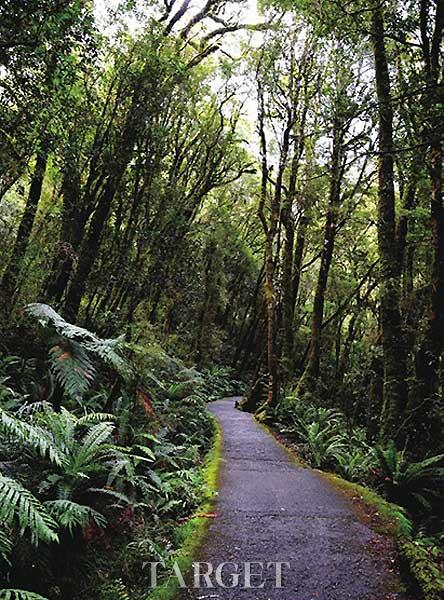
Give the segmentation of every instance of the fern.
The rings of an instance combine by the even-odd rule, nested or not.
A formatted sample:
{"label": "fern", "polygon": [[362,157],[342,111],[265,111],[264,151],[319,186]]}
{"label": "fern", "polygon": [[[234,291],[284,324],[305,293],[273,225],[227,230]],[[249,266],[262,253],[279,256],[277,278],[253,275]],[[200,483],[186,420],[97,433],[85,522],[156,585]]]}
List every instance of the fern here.
{"label": "fern", "polygon": [[54,465],[61,466],[64,459],[63,455],[45,430],[39,427],[29,423],[14,416],[0,408],[0,431],[6,435],[7,437],[15,442],[20,442],[33,450],[45,458],[46,456]]}
{"label": "fern", "polygon": [[55,500],[44,503],[49,513],[60,525],[71,533],[78,527],[85,529],[92,520],[98,527],[105,527],[107,523],[106,519],[102,514],[88,506],[83,505],[67,500]]}
{"label": "fern", "polygon": [[96,371],[91,360],[82,345],[75,341],[71,340],[62,341],[55,345],[49,350],[50,368],[56,380],[63,389],[65,394],[74,399],[81,399],[86,391],[88,390],[94,381],[96,375]]}
{"label": "fern", "polygon": [[121,579],[116,579],[102,585],[99,591],[98,600],[130,600],[130,596],[127,589],[125,585]]}
{"label": "fern", "polygon": [[46,600],[48,599],[36,593],[22,590],[14,589],[4,589],[0,591],[0,599],[3,600]]}
{"label": "fern", "polygon": [[58,542],[58,536],[56,532],[57,524],[37,498],[29,491],[24,488],[20,483],[15,480],[0,474],[0,521],[10,526],[17,520],[22,534],[28,529],[31,534],[31,539],[35,545],[40,540],[47,543],[54,542]]}
{"label": "fern", "polygon": [[79,399],[90,388],[96,376],[96,371],[92,357],[96,357],[114,370],[126,381],[132,381],[135,377],[132,367],[122,355],[122,351],[124,347],[124,337],[113,339],[102,339],[86,329],[67,322],[52,308],[45,304],[35,303],[27,306],[26,309],[29,314],[38,320],[40,324],[55,331],[60,340],[49,350],[50,368],[65,394],[75,399]]}
{"label": "fern", "polygon": [[94,461],[103,459],[109,455],[114,450],[114,446],[109,444],[104,443],[109,440],[114,430],[114,426],[112,423],[104,422],[92,426],[83,438],[82,442],[73,456],[71,465],[71,469],[78,472],[83,471],[87,471],[93,465]]}
{"label": "fern", "polygon": [[398,451],[392,441],[385,447],[375,447],[375,453],[379,462],[379,477],[385,488],[387,496],[396,502],[404,505],[410,509],[419,509],[426,512],[431,512],[434,500],[438,502],[444,486],[444,468],[437,465],[444,463],[444,454],[437,455],[416,463],[407,463],[403,452]]}
{"label": "fern", "polygon": [[115,418],[113,414],[107,413],[96,412],[94,413],[90,413],[78,418],[77,423],[78,426],[87,426],[101,422],[112,422]]}
{"label": "fern", "polygon": [[2,531],[0,529],[0,555],[5,561],[9,563],[8,556],[12,550],[13,544],[10,532]]}
{"label": "fern", "polygon": [[126,380],[131,380],[134,376],[133,370],[128,362],[121,356],[124,348],[124,336],[119,337],[114,339],[103,339],[97,338],[93,341],[85,343],[85,349],[101,358],[105,363],[116,371]]}

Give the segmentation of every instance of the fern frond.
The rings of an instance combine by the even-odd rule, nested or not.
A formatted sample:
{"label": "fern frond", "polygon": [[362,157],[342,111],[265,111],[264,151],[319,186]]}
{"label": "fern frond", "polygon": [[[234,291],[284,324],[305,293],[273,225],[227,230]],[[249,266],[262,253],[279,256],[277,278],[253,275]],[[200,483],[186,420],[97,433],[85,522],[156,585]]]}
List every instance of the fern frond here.
{"label": "fern frond", "polygon": [[42,303],[32,303],[25,308],[26,312],[38,320],[40,324],[46,327],[51,325],[59,335],[72,340],[89,340],[93,341],[97,339],[95,335],[86,329],[70,323],[66,321],[50,306]]}
{"label": "fern frond", "polygon": [[[57,334],[69,341],[70,350],[66,356],[62,353],[58,357],[57,367],[59,376],[63,381],[71,364],[64,365],[63,361],[69,360],[72,355],[74,361],[73,366],[85,372],[87,377],[93,375],[92,366],[87,353],[96,355],[105,363],[116,371],[126,380],[134,379],[134,373],[131,366],[121,354],[125,344],[123,336],[113,339],[102,339],[86,329],[67,322],[56,311],[46,304],[34,303],[26,307],[27,312],[34,317],[44,326],[51,326]],[[60,364],[61,357],[63,357],[62,364]],[[80,379],[75,382],[80,384]],[[62,373],[62,367],[66,368]]]}
{"label": "fern frond", "polygon": [[438,463],[444,462],[444,454],[439,454],[419,462],[409,464],[406,468],[406,474],[409,478],[418,477],[429,477],[434,475],[435,473],[437,477],[442,476],[442,469],[435,467]]}
{"label": "fern frond", "polygon": [[46,600],[48,599],[36,593],[22,590],[14,589],[4,589],[0,591],[0,599],[3,600]]}
{"label": "fern frond", "polygon": [[78,418],[77,423],[78,426],[89,425],[95,424],[101,422],[112,422],[115,418],[114,414],[108,413],[102,413],[96,412],[94,413],[90,413]]}
{"label": "fern frond", "polygon": [[11,552],[13,547],[13,543],[10,532],[0,530],[0,555],[5,561],[9,563],[8,556]]}
{"label": "fern frond", "polygon": [[56,380],[61,386],[65,394],[74,399],[81,399],[83,395],[90,387],[94,381],[96,374],[95,369],[87,353],[79,342],[71,340],[64,340],[53,346],[49,351],[50,368]]}
{"label": "fern frond", "polygon": [[39,539],[47,543],[54,542],[58,542],[58,536],[56,532],[57,524],[49,514],[41,503],[34,495],[15,480],[0,474],[0,522],[4,522],[11,526],[17,518],[22,534],[27,530],[30,531],[32,540],[36,545]]}
{"label": "fern frond", "polygon": [[88,491],[94,493],[102,494],[102,495],[111,497],[120,502],[126,504],[133,504],[129,497],[127,495],[117,491],[113,489],[105,488],[89,488]]}
{"label": "fern frond", "polygon": [[95,459],[104,457],[108,454],[112,454],[114,449],[114,445],[110,443],[111,437],[115,427],[112,423],[107,422],[103,422],[92,426],[83,438],[80,446],[73,457],[72,466],[78,473],[87,466]]}
{"label": "fern frond", "polygon": [[130,600],[130,596],[126,587],[121,579],[117,579],[110,582],[105,583],[100,589],[100,598],[103,600]]}
{"label": "fern frond", "polygon": [[106,364],[111,367],[121,375],[126,381],[134,379],[134,373],[132,368],[128,362],[123,357],[121,353],[124,347],[124,336],[113,339],[103,339],[97,338],[93,341],[88,342],[84,344],[86,350],[98,356]]}
{"label": "fern frond", "polygon": [[48,458],[54,465],[61,466],[65,458],[63,454],[53,441],[46,431],[42,428],[19,419],[0,408],[0,431],[13,441],[18,441],[40,454],[43,458]]}
{"label": "fern frond", "polygon": [[49,501],[44,504],[48,509],[49,514],[59,523],[61,527],[68,529],[71,534],[78,527],[85,529],[92,520],[98,527],[105,527],[107,523],[106,518],[99,512],[88,506],[82,505],[72,501],[62,499],[60,500]]}

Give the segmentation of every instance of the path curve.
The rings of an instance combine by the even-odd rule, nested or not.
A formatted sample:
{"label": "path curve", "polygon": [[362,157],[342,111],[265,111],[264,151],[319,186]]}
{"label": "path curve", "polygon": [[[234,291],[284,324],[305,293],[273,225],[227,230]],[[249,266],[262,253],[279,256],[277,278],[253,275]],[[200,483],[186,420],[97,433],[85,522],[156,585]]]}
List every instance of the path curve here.
{"label": "path curve", "polygon": [[[261,589],[224,589],[217,585],[212,589],[187,590],[182,597],[204,600],[379,600],[402,598],[398,594],[386,591],[391,579],[385,559],[372,555],[367,548],[377,544],[380,536],[358,521],[348,501],[315,473],[292,462],[286,451],[251,416],[234,409],[234,398],[213,402],[209,408],[219,421],[223,431],[222,461],[216,518],[210,522],[206,542],[197,560],[211,562],[214,567],[223,562],[230,561],[240,565],[247,561],[278,561],[290,563],[290,570],[284,567],[282,589],[275,589],[276,580],[274,568],[264,570],[265,587]],[[258,586],[262,579],[252,578],[251,583]],[[259,570],[259,565],[252,565],[251,571]],[[225,577],[224,583],[228,585],[231,581]],[[227,566],[222,573],[230,573]],[[241,575],[241,585],[245,582]]]}

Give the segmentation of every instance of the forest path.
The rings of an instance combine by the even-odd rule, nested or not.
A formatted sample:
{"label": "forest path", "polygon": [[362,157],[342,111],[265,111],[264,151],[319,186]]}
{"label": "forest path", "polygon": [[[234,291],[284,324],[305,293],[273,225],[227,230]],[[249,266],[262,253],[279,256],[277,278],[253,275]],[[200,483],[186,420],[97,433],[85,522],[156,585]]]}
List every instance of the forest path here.
{"label": "forest path", "polygon": [[[229,561],[237,564],[241,573],[239,588],[225,589],[217,585],[213,576],[214,589],[199,589],[183,592],[182,597],[204,600],[380,600],[400,598],[399,594],[387,592],[388,584],[393,583],[390,571],[389,557],[371,555],[368,549],[374,544],[378,547],[381,537],[359,522],[347,500],[311,470],[298,467],[272,436],[266,433],[250,414],[242,413],[234,408],[235,397],[211,403],[210,409],[219,421],[223,431],[223,444],[219,494],[217,504],[217,517],[209,525],[206,541],[197,560],[211,562],[215,570],[219,564]],[[290,563],[290,568],[283,568],[282,589],[275,589],[275,568],[263,569],[263,579],[252,578],[251,583],[257,585],[265,579],[265,587],[261,589],[241,589],[244,584],[243,565],[247,561],[260,561],[265,563],[277,561]],[[230,584],[229,570],[226,566],[223,580],[226,585]],[[252,565],[251,573],[259,570],[259,565]]]}

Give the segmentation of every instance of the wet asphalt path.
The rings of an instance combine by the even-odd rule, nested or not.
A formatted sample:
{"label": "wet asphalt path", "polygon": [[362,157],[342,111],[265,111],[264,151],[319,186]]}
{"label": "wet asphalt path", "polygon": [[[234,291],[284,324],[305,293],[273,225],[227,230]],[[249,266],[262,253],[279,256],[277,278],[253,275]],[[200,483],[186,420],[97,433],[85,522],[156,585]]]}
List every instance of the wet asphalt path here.
{"label": "wet asphalt path", "polygon": [[[216,509],[217,517],[210,521],[206,542],[197,560],[211,562],[215,568],[223,562],[229,561],[239,566],[240,578],[238,587],[225,589],[217,585],[214,575],[211,580],[213,588],[203,586],[199,589],[183,592],[181,598],[208,600],[382,600],[401,597],[386,591],[390,576],[383,557],[376,557],[367,550],[379,536],[357,520],[347,500],[309,469],[302,468],[293,463],[284,449],[254,421],[253,417],[234,408],[234,399],[216,401],[209,407],[223,428],[223,450],[219,492]],[[250,561],[273,562],[277,561],[290,563],[290,568],[283,567],[282,589],[276,588],[275,567],[264,568],[260,577],[251,577],[250,584],[257,586],[265,581],[264,587],[259,589],[243,589],[245,578],[243,563]],[[230,573],[236,567],[227,565],[221,572],[224,585],[231,585]],[[261,571],[260,565],[251,565],[251,572]]]}

